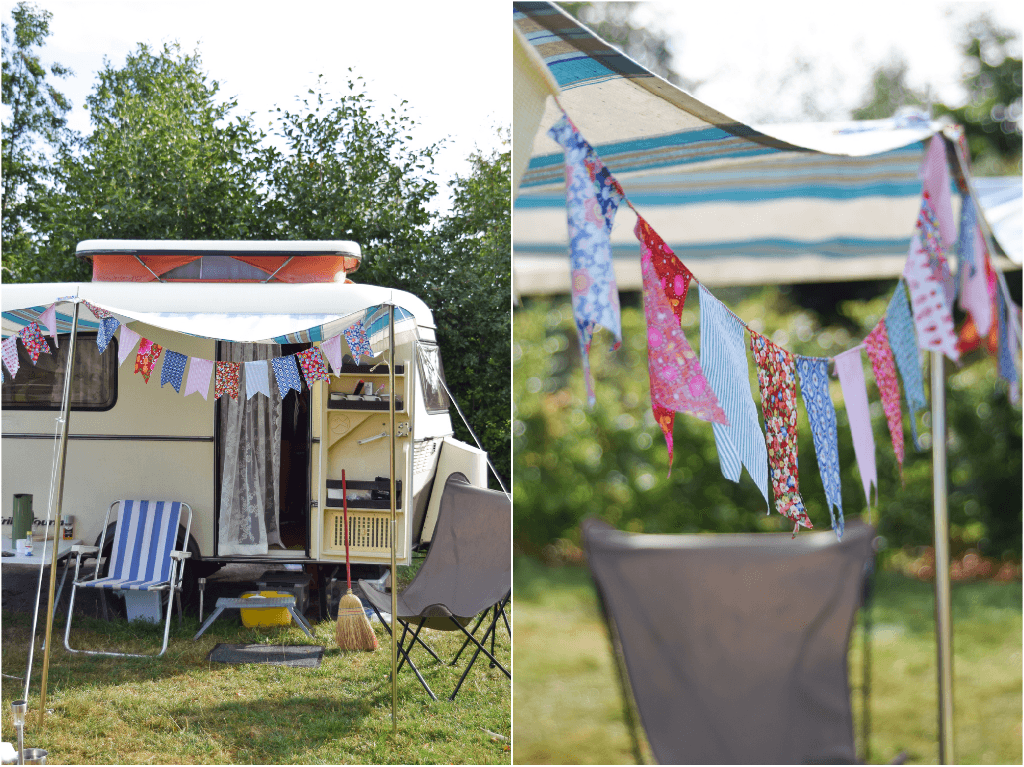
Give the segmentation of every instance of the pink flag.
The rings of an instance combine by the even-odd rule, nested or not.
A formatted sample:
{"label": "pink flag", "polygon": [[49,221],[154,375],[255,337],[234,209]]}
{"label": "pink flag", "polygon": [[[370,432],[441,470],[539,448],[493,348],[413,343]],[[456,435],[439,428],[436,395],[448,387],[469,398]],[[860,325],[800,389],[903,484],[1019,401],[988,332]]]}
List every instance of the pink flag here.
{"label": "pink flag", "polygon": [[902,415],[900,404],[900,392],[897,380],[894,357],[890,345],[885,320],[881,320],[867,337],[865,343],[885,412],[894,450],[898,463],[901,479],[903,478],[903,467],[905,454]]}
{"label": "pink flag", "polygon": [[120,338],[118,349],[118,361],[119,367],[127,359],[134,349],[135,345],[141,337],[140,335],[123,324],[121,327]]}
{"label": "pink flag", "polygon": [[340,373],[342,362],[341,334],[332,337],[321,343],[320,348],[325,358],[327,359],[335,373]]}
{"label": "pink flag", "polygon": [[870,415],[860,347],[859,346],[838,355],[834,359],[836,371],[839,378],[847,411],[857,461],[868,504],[870,505],[870,486],[874,485],[877,499],[877,474],[873,433],[871,427]]}
{"label": "pink flag", "polygon": [[943,286],[935,279],[928,253],[923,243],[921,229],[916,229],[912,238],[910,250],[904,271],[906,282],[910,292],[915,326],[917,330],[919,348],[931,351],[941,351],[954,361],[959,357],[950,309],[946,302]]}
{"label": "pink flag", "polygon": [[2,341],[2,355],[3,365],[7,367],[13,377],[16,376],[20,366],[17,349],[17,336],[11,336]]}
{"label": "pink flag", "polygon": [[39,316],[39,322],[45,326],[50,331],[50,335],[54,340],[56,346],[59,346],[57,340],[56,302]]}
{"label": "pink flag", "polygon": [[944,251],[948,253],[957,240],[957,229],[953,216],[951,198],[951,181],[946,156],[945,141],[940,135],[934,135],[930,140],[919,173],[923,187],[923,192],[931,198]]}
{"label": "pink flag", "polygon": [[187,396],[192,393],[197,392],[201,394],[204,400],[208,399],[209,386],[212,377],[213,365],[213,361],[209,360],[192,357],[188,376],[183,396]]}
{"label": "pink flag", "polygon": [[645,314],[648,330],[648,352],[651,399],[654,416],[665,436],[668,449],[670,471],[673,452],[673,429],[675,412],[687,412],[702,420],[728,425],[728,420],[702,371],[699,359],[689,344],[655,271],[651,251],[646,241],[641,238],[642,263]]}

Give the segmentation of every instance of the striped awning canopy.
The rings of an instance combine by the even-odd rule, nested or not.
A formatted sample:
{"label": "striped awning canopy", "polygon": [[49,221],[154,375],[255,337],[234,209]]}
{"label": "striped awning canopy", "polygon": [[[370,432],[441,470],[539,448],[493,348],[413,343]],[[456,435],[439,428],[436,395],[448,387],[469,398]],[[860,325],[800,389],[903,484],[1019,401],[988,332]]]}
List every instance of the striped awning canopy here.
{"label": "striped awning canopy", "polygon": [[[515,290],[520,294],[569,292],[563,153],[547,132],[564,110],[621,184],[629,199],[702,282],[709,286],[895,277],[903,270],[920,201],[921,183],[918,174],[925,141],[944,127],[914,113],[890,120],[850,123],[750,126],[730,118],[634,63],[554,5],[546,2],[513,2],[514,33],[537,55],[516,58],[515,79],[537,78],[527,67],[543,65],[558,87],[558,96],[547,98],[539,126],[528,139],[516,134],[515,152],[529,151],[530,161],[517,190],[513,222]],[[640,288],[639,246],[633,234],[634,214],[621,207],[611,239],[619,289]],[[523,103],[516,92],[516,128],[521,113],[537,112],[537,104]],[[1020,263],[1020,242],[998,247]],[[1012,262],[997,258],[1000,268],[1013,268]]]}

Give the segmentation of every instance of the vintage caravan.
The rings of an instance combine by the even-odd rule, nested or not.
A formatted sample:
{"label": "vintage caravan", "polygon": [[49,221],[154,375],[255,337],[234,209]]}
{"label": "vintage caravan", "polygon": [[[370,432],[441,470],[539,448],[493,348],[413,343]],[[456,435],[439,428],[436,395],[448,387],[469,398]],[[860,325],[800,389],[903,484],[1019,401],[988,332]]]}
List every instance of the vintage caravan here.
{"label": "vintage caravan", "polygon": [[[195,242],[94,240],[80,243],[77,255],[93,261],[92,283],[6,285],[3,289],[4,380],[2,388],[2,489],[4,518],[11,518],[14,494],[32,494],[36,520],[45,519],[55,455],[54,445],[74,306],[79,307],[68,433],[62,515],[71,517],[72,537],[96,545],[108,505],[121,498],[176,499],[195,509],[188,545],[193,554],[185,573],[191,581],[229,562],[314,565],[321,578],[329,577],[346,556],[341,493],[344,472],[352,563],[381,568],[391,561],[390,446],[395,445],[396,553],[399,564],[409,564],[414,550],[429,543],[442,487],[452,471],[462,472],[475,484],[486,487],[486,457],[480,449],[455,440],[431,312],[421,300],[406,292],[354,283],[347,276],[359,266],[360,246],[350,242]],[[320,347],[329,376],[307,380],[298,353]],[[33,363],[23,330],[35,324],[49,349]],[[394,316],[394,389],[389,388],[389,317]],[[390,434],[389,417],[393,397],[396,430]],[[46,311],[56,303],[54,320]],[[57,323],[57,339],[48,332]]]}

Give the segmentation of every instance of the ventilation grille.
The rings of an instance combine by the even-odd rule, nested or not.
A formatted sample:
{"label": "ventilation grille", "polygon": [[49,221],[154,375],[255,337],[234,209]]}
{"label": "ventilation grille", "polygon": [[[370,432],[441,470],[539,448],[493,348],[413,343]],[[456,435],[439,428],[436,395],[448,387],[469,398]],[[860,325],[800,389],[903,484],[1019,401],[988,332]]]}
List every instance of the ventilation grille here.
{"label": "ventilation grille", "polygon": [[[389,513],[381,514],[362,512],[354,512],[350,510],[348,514],[349,532],[349,548],[352,553],[389,553],[391,545],[391,521]],[[324,546],[327,552],[344,554],[345,549],[344,515],[340,512],[328,512],[326,517]]]}
{"label": "ventilation grille", "polygon": [[433,463],[433,457],[437,452],[440,440],[430,440],[415,445],[414,449],[413,472],[417,475],[431,470]]}

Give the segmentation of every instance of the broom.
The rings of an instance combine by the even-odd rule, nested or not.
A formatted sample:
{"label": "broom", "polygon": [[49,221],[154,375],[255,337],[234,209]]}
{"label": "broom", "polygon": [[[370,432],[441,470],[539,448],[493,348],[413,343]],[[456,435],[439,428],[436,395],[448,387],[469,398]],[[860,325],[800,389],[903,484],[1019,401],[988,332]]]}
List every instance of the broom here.
{"label": "broom", "polygon": [[349,557],[349,532],[347,512],[347,492],[345,474],[343,469],[342,474],[343,506],[343,519],[345,531],[345,540],[347,583],[347,592],[339,602],[336,629],[336,642],[341,650],[359,650],[372,651],[378,649],[378,641],[360,600],[352,591],[350,562]]}

